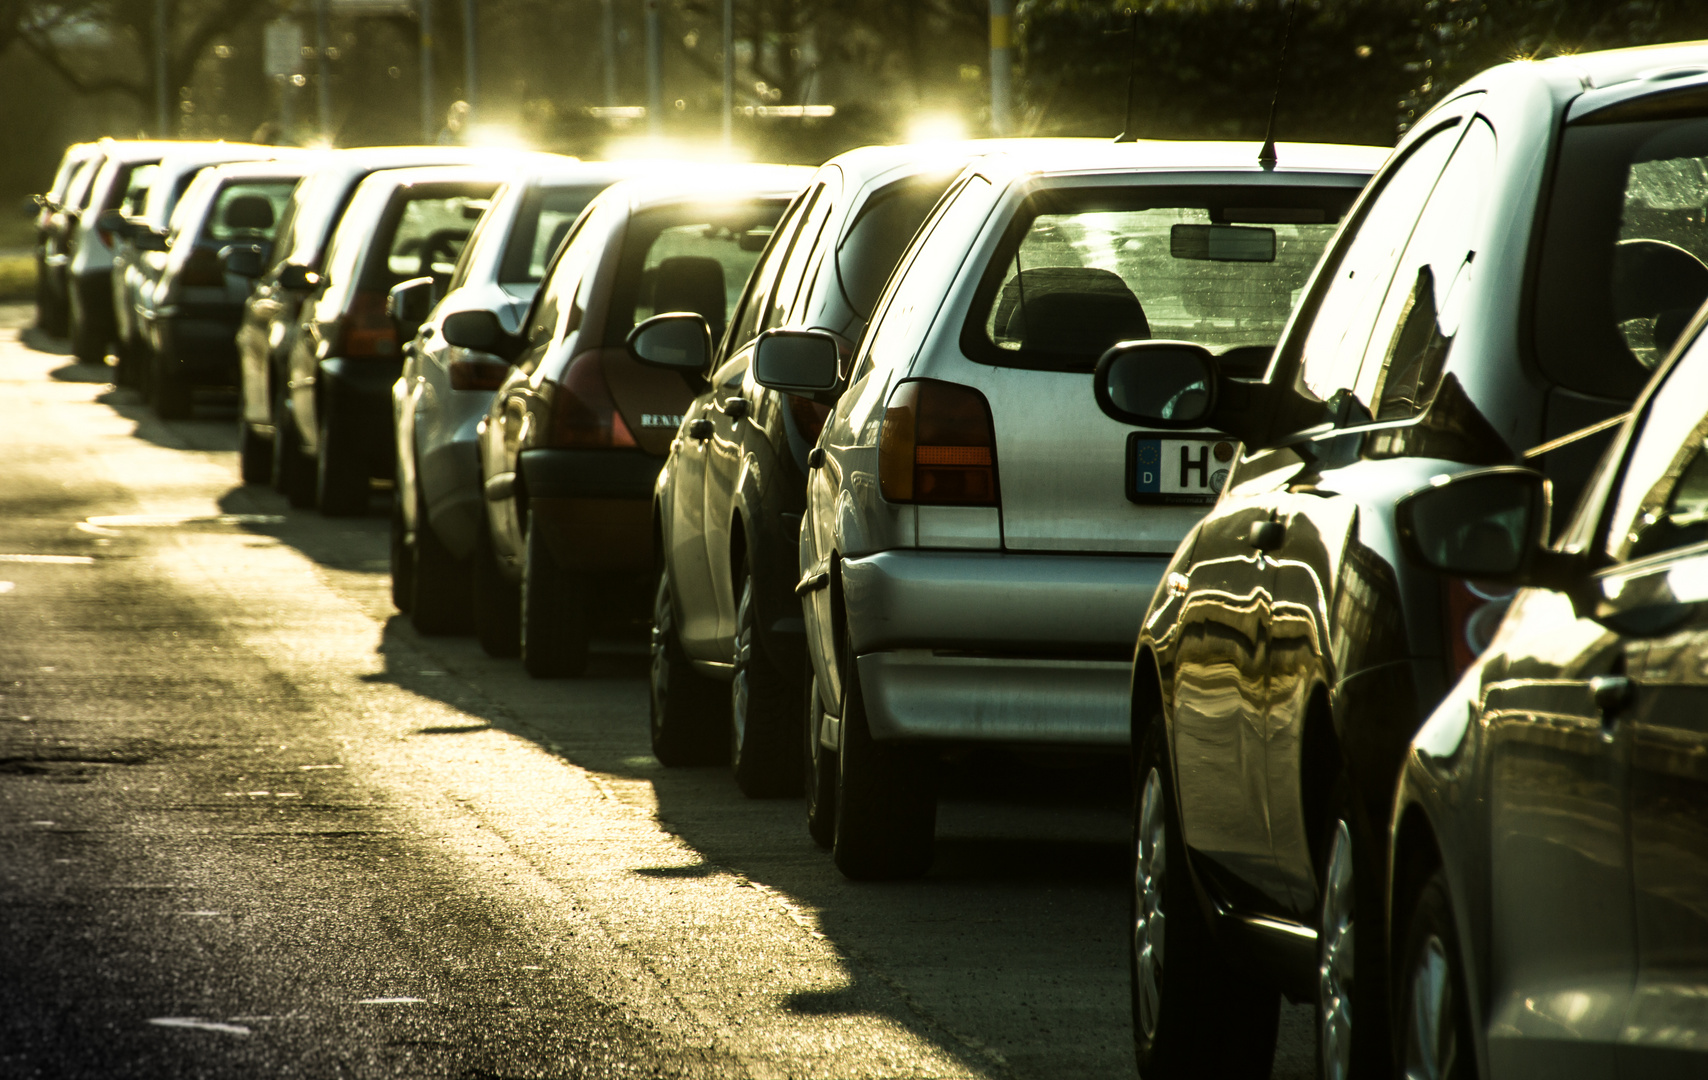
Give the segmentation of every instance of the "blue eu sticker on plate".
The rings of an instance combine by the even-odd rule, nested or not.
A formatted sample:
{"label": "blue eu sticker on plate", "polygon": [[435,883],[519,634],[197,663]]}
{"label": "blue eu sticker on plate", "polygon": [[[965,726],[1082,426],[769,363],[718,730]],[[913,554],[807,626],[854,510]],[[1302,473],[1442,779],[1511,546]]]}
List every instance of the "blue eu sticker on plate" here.
{"label": "blue eu sticker on plate", "polygon": [[1129,439],[1129,498],[1136,502],[1204,504],[1213,503],[1224,486],[1235,456],[1236,444],[1233,440],[1158,438],[1135,435]]}

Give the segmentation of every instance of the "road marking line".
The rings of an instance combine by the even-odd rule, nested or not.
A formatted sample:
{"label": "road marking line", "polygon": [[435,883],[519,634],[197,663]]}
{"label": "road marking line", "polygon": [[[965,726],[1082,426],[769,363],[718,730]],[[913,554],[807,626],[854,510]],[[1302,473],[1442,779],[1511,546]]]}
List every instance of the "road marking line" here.
{"label": "road marking line", "polygon": [[208,1031],[243,1036],[252,1035],[252,1029],[243,1026],[191,1018],[168,1018],[150,1018],[148,1023],[158,1026]]}
{"label": "road marking line", "polygon": [[284,515],[264,514],[176,515],[166,514],[132,514],[128,515],[98,515],[85,519],[86,523],[97,528],[110,527],[170,527],[197,524],[247,525],[267,525],[282,524],[286,520]]}
{"label": "road marking line", "polygon": [[387,1005],[420,1004],[426,1003],[425,999],[409,997],[380,997],[358,1000],[355,1004],[364,1005]]}

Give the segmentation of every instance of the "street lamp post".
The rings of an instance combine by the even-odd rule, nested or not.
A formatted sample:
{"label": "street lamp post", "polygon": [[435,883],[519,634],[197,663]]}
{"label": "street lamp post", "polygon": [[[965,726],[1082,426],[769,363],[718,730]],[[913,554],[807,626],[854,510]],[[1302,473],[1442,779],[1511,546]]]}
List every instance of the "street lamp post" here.
{"label": "street lamp post", "polygon": [[332,128],[331,115],[331,76],[329,50],[329,0],[316,0],[316,12],[317,99],[319,128],[322,139],[330,140]]}
{"label": "street lamp post", "polygon": [[156,83],[157,132],[158,138],[166,138],[170,136],[169,123],[170,117],[168,103],[168,29],[167,0],[156,0],[155,7]]}
{"label": "street lamp post", "polygon": [[645,0],[648,97],[648,129],[650,136],[662,135],[663,107],[662,74],[662,48],[660,18],[660,0]]}
{"label": "street lamp post", "polygon": [[477,21],[475,0],[464,0],[463,7],[465,30],[464,38],[465,82],[464,99],[470,107],[471,121],[477,110]]}
{"label": "street lamp post", "polygon": [[423,142],[435,142],[438,132],[438,115],[434,100],[433,31],[433,0],[419,0],[419,35],[421,90],[421,115]]}
{"label": "street lamp post", "polygon": [[722,94],[723,106],[722,129],[722,145],[727,152],[733,145],[734,79],[733,0],[724,0],[723,11],[723,35]]}
{"label": "street lamp post", "polygon": [[1012,125],[1013,35],[1014,0],[990,0],[990,76],[991,82],[990,127],[992,135],[1001,136],[1010,134]]}

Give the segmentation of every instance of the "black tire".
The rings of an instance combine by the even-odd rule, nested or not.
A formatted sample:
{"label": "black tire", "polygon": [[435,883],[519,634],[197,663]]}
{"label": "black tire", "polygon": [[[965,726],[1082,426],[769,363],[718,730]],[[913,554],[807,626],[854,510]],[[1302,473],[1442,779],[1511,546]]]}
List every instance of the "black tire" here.
{"label": "black tire", "polygon": [[477,539],[472,572],[473,612],[476,637],[483,650],[491,657],[516,657],[520,651],[520,597],[518,587],[502,575],[491,540],[489,523],[483,520]]}
{"label": "black tire", "polygon": [[536,523],[531,521],[526,531],[526,551],[522,578],[520,616],[520,654],[525,671],[537,678],[559,678],[577,676],[585,670],[588,658],[587,608],[584,584],[558,564]]}
{"label": "black tire", "polygon": [[148,353],[151,375],[148,385],[148,393],[156,413],[161,419],[178,420],[188,419],[193,416],[194,404],[192,387],[181,366],[169,357],[157,352]]}
{"label": "black tire", "polygon": [[798,797],[803,791],[802,763],[798,754],[802,739],[801,728],[805,721],[799,687],[766,653],[759,634],[754,580],[745,558],[733,584],[737,600],[735,652],[730,693],[730,764],[739,789],[749,798]]}
{"label": "black tire", "polygon": [[803,763],[808,831],[815,843],[826,851],[832,848],[835,836],[835,792],[838,767],[836,752],[823,745],[821,735],[824,714],[816,676],[811,674],[811,663],[809,659],[805,694]]}
{"label": "black tire", "polygon": [[270,483],[272,477],[273,443],[271,439],[263,437],[246,421],[239,419],[239,456],[240,476],[243,483],[250,485]]}
{"label": "black tire", "polygon": [[1402,947],[1397,956],[1399,976],[1395,988],[1398,1060],[1402,1076],[1433,1076],[1448,1080],[1476,1080],[1477,1072],[1465,974],[1448,887],[1444,874],[1438,869],[1419,891],[1403,930]]}
{"label": "black tire", "polygon": [[369,499],[369,479],[367,470],[356,445],[357,440],[349,422],[342,417],[335,401],[329,398],[319,403],[319,445],[314,464],[315,499],[321,514],[331,517],[360,516],[367,511]]}
{"label": "black tire", "polygon": [[406,540],[406,527],[402,501],[408,494],[402,490],[395,492],[390,516],[389,549],[390,594],[395,609],[406,614],[410,611],[414,590],[413,574],[414,570],[413,552]]}
{"label": "black tire", "polygon": [[87,313],[81,310],[81,304],[73,301],[71,308],[69,333],[73,356],[80,363],[98,364],[104,363],[107,351],[107,342],[103,340],[99,325],[99,320],[90,318]]}
{"label": "black tire", "polygon": [[725,688],[695,671],[676,633],[668,570],[661,570],[655,597],[654,616],[650,642],[650,739],[654,756],[666,767],[718,764],[727,750],[727,742],[722,738],[723,712],[730,698]]}
{"label": "black tire", "polygon": [[68,327],[68,315],[64,300],[56,295],[49,281],[49,272],[39,257],[37,263],[38,271],[36,293],[37,316],[36,323],[38,329],[54,337],[65,337]]}
{"label": "black tire", "polygon": [[424,510],[417,508],[414,544],[410,546],[413,558],[412,582],[413,592],[409,611],[413,628],[425,635],[459,634],[467,632],[470,627],[472,608],[470,560],[458,560],[438,536]]}
{"label": "black tire", "polygon": [[[1378,887],[1381,875],[1360,817],[1355,812],[1351,785],[1344,777],[1335,785],[1332,808],[1319,849],[1318,977],[1316,1001],[1317,1075],[1324,1080],[1340,1080],[1376,1074],[1390,1068],[1387,982],[1381,964],[1379,914],[1365,920],[1362,913],[1380,913],[1383,901]],[[1362,947],[1354,947],[1361,924],[1371,928]]]}
{"label": "black tire", "polygon": [[1172,786],[1162,717],[1156,715],[1148,725],[1136,758],[1129,952],[1134,1039],[1138,1072],[1147,1080],[1195,1080],[1202,1077],[1261,1080],[1271,1073],[1279,1018],[1279,994],[1248,973],[1233,970],[1215,946],[1191,885]]}
{"label": "black tire", "polygon": [[928,871],[933,860],[936,807],[936,754],[928,748],[874,740],[868,724],[857,666],[851,650],[845,650],[840,739],[832,852],[837,868],[852,880],[900,880],[920,877]]}
{"label": "black tire", "polygon": [[284,389],[275,390],[273,413],[274,421],[274,433],[272,460],[272,480],[274,488],[285,496],[291,506],[297,508],[312,508],[315,492],[312,464],[303,453],[301,439],[286,403]]}

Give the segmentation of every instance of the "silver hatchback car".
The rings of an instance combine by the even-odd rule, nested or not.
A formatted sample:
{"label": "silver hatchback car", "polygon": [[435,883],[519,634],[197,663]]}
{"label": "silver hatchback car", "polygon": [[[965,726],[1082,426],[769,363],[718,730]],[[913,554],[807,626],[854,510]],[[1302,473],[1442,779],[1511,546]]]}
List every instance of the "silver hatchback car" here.
{"label": "silver hatchback car", "polygon": [[[1388,151],[1366,147],[1282,144],[1277,167],[1263,168],[1256,144],[1193,143],[1094,144],[1042,141],[1036,150],[991,155],[968,169],[939,204],[891,279],[812,458],[800,548],[800,582],[815,688],[809,696],[809,786],[836,796],[808,800],[833,816],[835,862],[851,878],[891,878],[923,874],[933,857],[935,756],[945,747],[985,744],[1124,749],[1129,740],[1129,666],[1140,617],[1178,542],[1215,500],[1237,445],[1218,432],[1136,432],[1101,415],[1088,392],[1097,359],[1120,340],[1185,339],[1212,348],[1226,371],[1259,377],[1304,285],[1342,216]],[[837,388],[834,342],[821,332],[779,329],[759,342],[756,381],[786,392],[826,395]]]}

